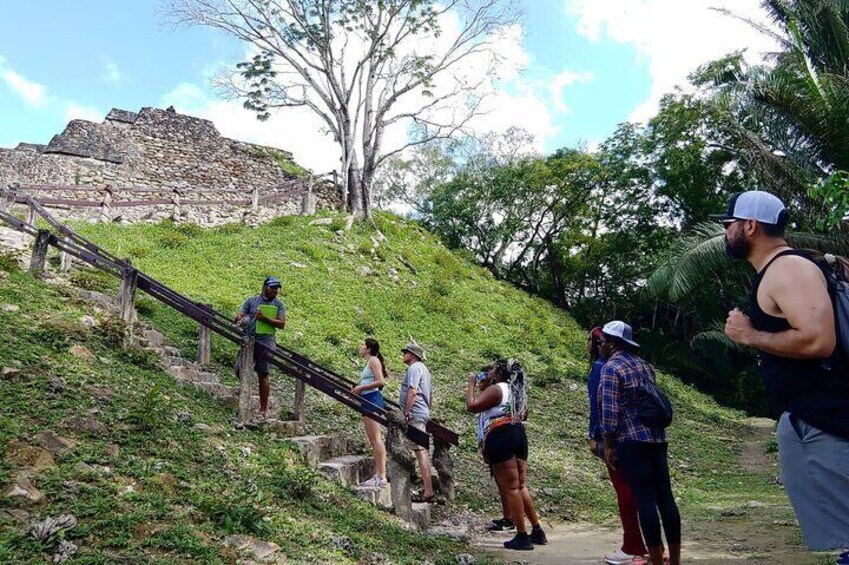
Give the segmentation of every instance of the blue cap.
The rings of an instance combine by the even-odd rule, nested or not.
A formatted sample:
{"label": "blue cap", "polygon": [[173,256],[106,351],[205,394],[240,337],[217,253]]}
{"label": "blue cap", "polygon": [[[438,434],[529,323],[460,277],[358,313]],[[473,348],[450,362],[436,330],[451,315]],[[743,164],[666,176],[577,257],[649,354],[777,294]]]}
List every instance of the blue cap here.
{"label": "blue cap", "polygon": [[266,286],[270,288],[282,288],[282,283],[276,277],[272,276],[268,276],[264,281],[263,286]]}

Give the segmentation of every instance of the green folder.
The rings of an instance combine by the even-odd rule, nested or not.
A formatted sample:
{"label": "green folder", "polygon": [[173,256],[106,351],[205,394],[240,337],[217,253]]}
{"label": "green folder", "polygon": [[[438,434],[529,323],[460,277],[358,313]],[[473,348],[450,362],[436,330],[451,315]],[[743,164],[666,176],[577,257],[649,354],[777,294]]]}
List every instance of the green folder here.
{"label": "green folder", "polygon": [[[256,327],[256,335],[275,335],[276,328],[264,320],[257,320]],[[258,305],[258,310],[268,317],[273,319],[277,319],[278,307],[273,305]]]}

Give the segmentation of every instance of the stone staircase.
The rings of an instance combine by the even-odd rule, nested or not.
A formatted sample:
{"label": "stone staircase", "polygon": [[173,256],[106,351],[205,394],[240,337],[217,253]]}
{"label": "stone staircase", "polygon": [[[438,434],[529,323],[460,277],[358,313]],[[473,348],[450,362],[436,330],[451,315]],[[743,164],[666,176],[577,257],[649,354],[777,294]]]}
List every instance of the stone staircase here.
{"label": "stone staircase", "polygon": [[[337,436],[321,435],[291,437],[287,439],[303,453],[308,464],[314,468],[327,479],[352,489],[358,497],[380,507],[392,508],[391,490],[388,484],[382,487],[362,486],[358,484],[374,476],[374,460],[372,456],[354,455],[350,454],[355,447],[349,440]],[[423,530],[427,528],[430,522],[430,505],[425,503],[414,503],[411,523],[417,528]]]}
{"label": "stone staircase", "polygon": [[[275,418],[280,413],[280,404],[273,395],[269,400],[269,418],[264,427],[285,436],[294,436],[287,439],[303,453],[307,463],[329,480],[352,489],[358,497],[382,508],[393,508],[390,487],[362,486],[359,484],[375,476],[374,457],[352,454],[357,448],[354,442],[340,436],[320,435],[298,436],[303,431],[301,422],[282,421]],[[239,388],[221,383],[219,375],[207,367],[184,358],[179,349],[166,345],[166,339],[163,334],[139,321],[134,323],[134,333],[129,344],[157,354],[165,370],[181,385],[203,390],[237,410],[238,406]],[[412,525],[420,529],[426,529],[430,522],[430,505],[413,503]],[[259,397],[253,396],[253,409],[258,411]]]}

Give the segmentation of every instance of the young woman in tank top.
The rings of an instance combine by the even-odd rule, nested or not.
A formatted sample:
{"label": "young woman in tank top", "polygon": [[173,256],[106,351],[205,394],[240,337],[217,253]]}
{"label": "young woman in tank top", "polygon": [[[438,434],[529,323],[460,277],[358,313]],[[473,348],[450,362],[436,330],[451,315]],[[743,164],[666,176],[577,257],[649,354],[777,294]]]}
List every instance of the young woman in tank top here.
{"label": "young woman in tank top", "polygon": [[[352,388],[352,392],[360,396],[366,401],[363,405],[366,411],[373,413],[384,408],[384,400],[381,390],[384,386],[387,373],[384,361],[378,341],[372,338],[366,338],[360,348],[360,355],[366,359],[366,364],[361,374],[360,384]],[[375,476],[361,484],[368,486],[377,486],[381,487],[387,484],[386,473],[386,466],[387,458],[385,445],[381,433],[381,424],[364,415],[363,420],[369,442],[373,449],[375,465]]]}
{"label": "young woman in tank top", "polygon": [[[541,528],[534,504],[525,482],[527,465],[528,444],[523,421],[527,413],[524,373],[520,364],[514,360],[502,359],[493,364],[487,376],[479,383],[474,373],[469,379],[466,400],[467,410],[479,415],[480,442],[485,462],[489,464],[492,473],[495,478],[503,504],[507,509],[517,530],[516,536],[503,544],[506,549],[525,550],[533,549],[534,544],[547,544],[546,536]],[[532,533],[528,534],[524,519],[526,514],[532,524]],[[475,397],[475,387],[481,388],[481,393]]]}

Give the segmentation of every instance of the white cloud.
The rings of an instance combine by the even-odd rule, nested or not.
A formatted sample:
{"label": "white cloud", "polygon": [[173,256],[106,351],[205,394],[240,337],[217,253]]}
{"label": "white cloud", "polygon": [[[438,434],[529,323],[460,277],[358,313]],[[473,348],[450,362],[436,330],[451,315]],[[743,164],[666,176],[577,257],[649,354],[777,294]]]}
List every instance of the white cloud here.
{"label": "white cloud", "polygon": [[[484,79],[480,93],[488,93],[482,107],[486,112],[468,124],[480,136],[492,132],[502,132],[515,125],[528,130],[535,138],[533,151],[542,151],[545,141],[556,133],[551,107],[566,108],[561,93],[566,86],[591,78],[589,74],[564,72],[546,81],[528,79],[522,74],[530,59],[522,43],[523,31],[519,25],[503,29],[491,46],[498,54],[497,67],[491,68],[480,59],[470,58],[452,68],[451,73],[438,77],[431,89],[435,97],[453,87],[452,76],[473,84]],[[257,121],[254,113],[244,109],[240,101],[215,99],[206,88],[192,83],[181,83],[163,96],[160,102],[163,107],[172,105],[180,112],[210,119],[224,136],[274,146],[292,152],[299,163],[318,172],[324,172],[340,168],[340,151],[323,121],[306,108],[285,108],[272,113],[271,118],[264,122]],[[439,37],[421,38],[407,47],[418,51],[443,48],[457,32],[459,21],[455,15],[446,15],[441,22],[442,33]],[[388,128],[384,135],[383,151],[393,150],[407,144],[409,122],[402,121]],[[391,115],[415,110],[421,106],[424,94],[419,89],[402,98],[392,110]],[[453,112],[460,117],[463,105],[442,109],[429,116],[437,120],[451,122]],[[347,50],[349,56],[356,51],[356,47],[349,43]],[[250,58],[254,53],[249,50],[244,59]]]}
{"label": "white cloud", "polygon": [[28,79],[8,66],[4,58],[0,57],[0,78],[10,89],[27,102],[27,104],[36,108],[42,108],[46,105],[48,100],[45,86]]}
{"label": "white cloud", "polygon": [[118,67],[114,62],[104,59],[105,69],[103,77],[103,81],[109,84],[117,84],[122,80],[122,75]]}
{"label": "white cloud", "polygon": [[75,119],[80,119],[95,122],[99,122],[103,120],[104,114],[101,110],[95,107],[91,106],[82,105],[72,101],[68,101],[64,103],[65,105],[65,119],[68,121]]}
{"label": "white cloud", "polygon": [[593,76],[593,72],[576,72],[568,70],[564,70],[554,76],[549,82],[548,87],[552,102],[556,110],[561,113],[569,113],[571,110],[564,100],[564,89],[574,84],[586,83],[592,80]]}
{"label": "white cloud", "polygon": [[567,12],[577,19],[577,31],[594,42],[606,38],[621,43],[633,44],[640,58],[647,62],[652,83],[649,96],[631,113],[630,120],[642,121],[652,116],[656,111],[661,97],[686,81],[686,77],[700,65],[736,50],[747,49],[746,56],[750,61],[760,61],[763,54],[775,48],[775,42],[743,22],[717,12],[711,8],[724,7],[743,17],[765,23],[765,13],[759,0],[652,0],[564,0]]}

